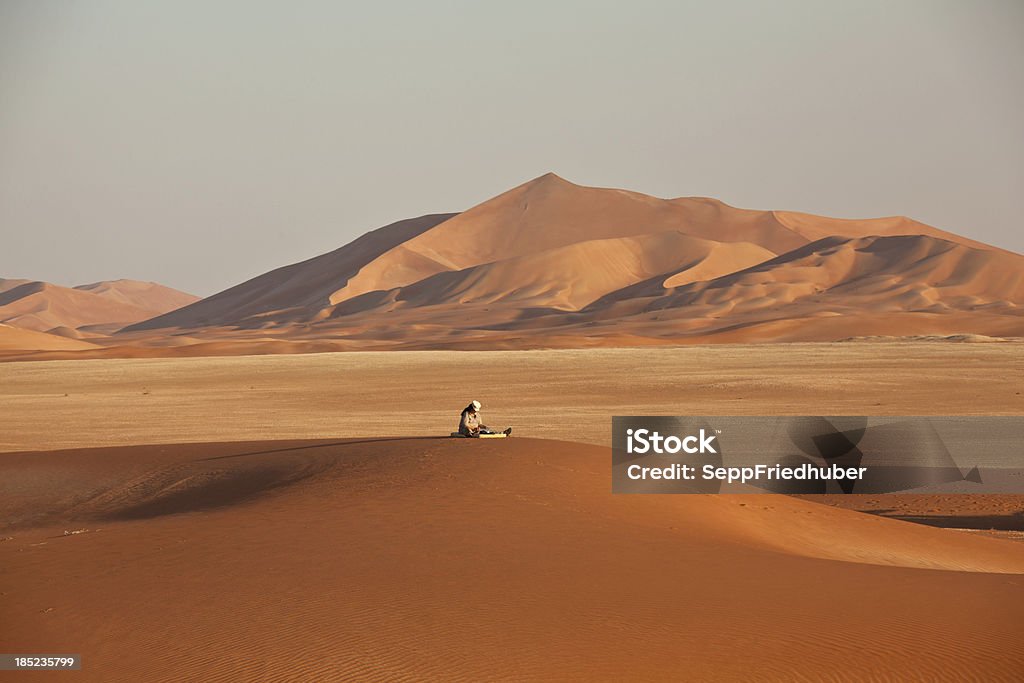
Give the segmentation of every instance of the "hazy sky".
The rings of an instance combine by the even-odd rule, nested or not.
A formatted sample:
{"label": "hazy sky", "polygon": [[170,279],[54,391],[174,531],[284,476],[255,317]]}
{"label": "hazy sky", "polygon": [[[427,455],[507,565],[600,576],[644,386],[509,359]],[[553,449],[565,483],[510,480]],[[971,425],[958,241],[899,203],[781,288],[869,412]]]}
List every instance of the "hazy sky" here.
{"label": "hazy sky", "polygon": [[0,277],[26,277],[70,284],[121,277],[154,280],[204,296],[280,265],[330,251],[372,228],[423,213],[461,210],[549,170],[580,184],[628,188],[660,196],[709,195],[744,208],[791,209],[844,217],[905,214],[943,228],[1024,253],[1024,3],[1019,0],[748,1],[420,2],[0,1]]}

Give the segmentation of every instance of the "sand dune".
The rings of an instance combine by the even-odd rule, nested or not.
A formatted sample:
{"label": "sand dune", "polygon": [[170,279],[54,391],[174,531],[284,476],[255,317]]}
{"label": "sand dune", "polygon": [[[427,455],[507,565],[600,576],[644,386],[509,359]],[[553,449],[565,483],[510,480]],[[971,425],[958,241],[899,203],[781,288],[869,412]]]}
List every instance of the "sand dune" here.
{"label": "sand dune", "polygon": [[510,303],[518,307],[541,307],[562,310],[578,310],[606,294],[641,280],[665,274],[675,282],[691,281],[733,272],[773,257],[773,253],[751,243],[722,243],[691,237],[675,230],[630,237],[590,240],[456,271],[447,271],[385,293],[357,297],[335,307],[330,314],[335,317],[395,304],[406,307]]}
{"label": "sand dune", "polygon": [[104,281],[73,287],[77,290],[86,291],[116,301],[159,313],[168,312],[198,301],[200,297],[155,283],[124,279]]}
{"label": "sand dune", "polygon": [[872,237],[850,239],[829,237],[751,268],[700,283],[679,292],[678,298],[667,297],[657,305],[664,308],[702,303],[772,298],[776,307],[819,292],[835,299],[835,304],[867,309],[918,310],[942,303],[965,308],[983,303],[1012,306],[1024,299],[1024,259],[1011,253],[974,248],[927,236]]}
{"label": "sand dune", "polygon": [[905,216],[895,216],[866,219],[849,219],[828,217],[792,211],[772,211],[773,218],[783,225],[804,237],[811,243],[827,237],[842,236],[852,237],[875,236],[922,235],[977,248],[1006,252],[990,245],[967,238],[961,235],[938,229]]}
{"label": "sand dune", "polygon": [[580,242],[630,237],[665,231],[675,231],[710,240],[753,242],[777,254],[806,242],[762,212],[745,212],[717,203],[711,211],[705,209],[708,200],[663,200],[633,192],[581,187],[549,173],[480,204],[401,244],[364,267],[359,274],[332,295],[331,302],[337,303],[366,292],[404,286],[440,272],[457,270],[564,247]]}
{"label": "sand dune", "polygon": [[[916,337],[920,335],[1018,337],[1024,334],[1024,258],[1009,252],[976,248],[937,238],[918,235],[852,238],[829,237],[746,268],[701,280],[690,271],[660,274],[608,293],[570,315],[537,307],[528,316],[497,308],[473,310],[473,327],[459,334],[460,323],[453,307],[449,316],[441,306],[420,310],[392,306],[393,322],[451,324],[448,329],[429,330],[418,337],[418,348],[480,348],[509,341],[514,346],[568,347],[598,343],[639,345],[645,343],[746,343],[770,341],[829,341],[869,335]],[[368,322],[368,317],[347,313],[351,331]],[[448,275],[433,278],[403,290],[412,290]],[[462,304],[457,311],[465,319],[469,315]],[[696,270],[707,268],[712,259],[705,259]]]}
{"label": "sand dune", "polygon": [[0,322],[19,327],[42,332],[57,328],[75,329],[84,326],[113,323],[119,327],[129,323],[150,318],[155,315],[197,301],[197,297],[153,283],[124,280],[95,283],[74,288],[68,288],[41,281],[13,280],[0,280]]}
{"label": "sand dune", "polygon": [[775,496],[611,496],[606,449],[516,438],[502,442],[386,438],[340,442],[260,442],[12,454],[0,459],[3,519],[13,520],[0,547],[6,580],[19,588],[5,595],[1,635],[8,648],[82,652],[82,680],[345,680],[383,678],[394,680],[779,680],[862,680],[880,677],[938,680],[1016,680],[1024,665],[1024,652],[1016,628],[1023,610],[1024,545],[899,522]]}
{"label": "sand dune", "polygon": [[[672,411],[691,414],[836,413],[916,414],[924,404],[937,414],[1020,413],[1020,344],[873,343],[509,352],[366,353],[0,364],[0,535],[1,639],[11,650],[83,653],[82,681],[330,680],[1018,680],[1024,661],[1017,625],[1024,614],[1024,543],[882,518],[889,513],[953,523],[933,496],[925,509],[874,501],[874,516],[776,496],[612,496],[607,416]],[[517,433],[596,442],[597,446],[522,437],[490,442],[424,437],[447,431],[467,397],[481,398],[489,424],[515,424]],[[1019,525],[1020,498],[1004,498],[984,514]]]}
{"label": "sand dune", "polygon": [[[661,324],[681,318],[680,327],[702,333],[733,332],[739,340],[771,339],[766,326],[789,326],[785,338],[812,339],[816,329],[829,328],[824,340],[848,330],[850,335],[955,333],[970,330],[983,334],[1016,336],[1024,330],[1024,311],[1019,307],[1024,298],[1024,259],[1008,252],[979,249],[927,236],[895,236],[848,239],[829,237],[755,266],[717,278],[676,287],[650,282],[613,292],[591,305],[590,310],[623,321],[634,315],[636,325],[656,311]],[[885,319],[902,321],[896,325],[888,324]]]}
{"label": "sand dune", "polygon": [[974,334],[1024,337],[1022,281],[1024,257],[945,232],[901,216],[847,221],[792,212],[742,210],[708,198],[661,199],[622,190],[581,187],[549,173],[460,213],[426,216],[381,228],[336,251],[271,272],[178,311],[131,326],[108,343],[126,348],[161,347],[170,332],[214,343],[256,343],[255,337],[325,342],[362,348],[534,348],[629,344],[826,340],[869,335]]}
{"label": "sand dune", "polygon": [[395,246],[452,217],[455,214],[437,214],[401,221],[375,230],[332,252],[264,274],[177,311],[131,326],[132,330],[175,328],[194,328],[250,319],[250,326],[258,327],[265,317],[271,322],[275,313],[287,320],[296,315],[308,315],[308,308],[317,311],[329,305],[331,294],[367,264]]}
{"label": "sand dune", "polygon": [[52,351],[76,351],[90,349],[99,349],[96,345],[63,335],[53,334],[15,327],[10,325],[0,323],[0,352],[6,353],[19,352]]}
{"label": "sand dune", "polygon": [[49,334],[55,335],[71,339],[81,339],[86,338],[87,334],[75,328],[71,328],[66,326],[58,326],[46,331]]}
{"label": "sand dune", "polygon": [[32,283],[34,281],[26,279],[20,279],[0,278],[0,293],[2,293],[23,285]]}
{"label": "sand dune", "polygon": [[956,240],[963,239],[907,219],[814,222],[814,217],[784,214],[782,221],[775,212],[744,211],[710,199],[694,198],[663,200],[633,192],[581,187],[549,173],[470,209],[409,240],[369,264],[330,297],[333,304],[366,292],[404,286],[438,272],[456,270],[557,248],[584,241],[628,237],[663,231],[678,231],[691,236],[721,242],[750,242],[778,255],[827,235],[860,236],[874,234],[936,234]]}

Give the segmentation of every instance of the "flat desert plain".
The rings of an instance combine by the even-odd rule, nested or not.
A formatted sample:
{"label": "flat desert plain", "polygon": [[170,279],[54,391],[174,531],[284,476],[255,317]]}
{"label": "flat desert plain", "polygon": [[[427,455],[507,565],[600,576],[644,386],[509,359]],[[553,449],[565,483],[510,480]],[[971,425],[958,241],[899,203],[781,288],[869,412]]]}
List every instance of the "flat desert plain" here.
{"label": "flat desert plain", "polygon": [[[848,343],[564,351],[343,353],[294,356],[62,361],[0,364],[0,610],[0,651],[82,653],[83,672],[25,676],[96,681],[249,680],[1020,680],[1024,674],[1024,543],[779,496],[613,496],[610,492],[610,416],[616,414],[1023,414],[1024,346],[1014,343]],[[447,440],[461,408],[475,397],[491,427],[515,426],[515,438],[499,441]],[[1015,499],[1002,496],[1002,520],[1020,518]]]}

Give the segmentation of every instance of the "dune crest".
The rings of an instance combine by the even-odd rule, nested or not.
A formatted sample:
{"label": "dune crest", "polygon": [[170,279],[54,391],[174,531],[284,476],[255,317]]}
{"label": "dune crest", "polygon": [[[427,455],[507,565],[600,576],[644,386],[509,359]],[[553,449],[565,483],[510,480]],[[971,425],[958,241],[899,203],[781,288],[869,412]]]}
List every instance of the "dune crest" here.
{"label": "dune crest", "polygon": [[6,352],[43,351],[76,351],[94,349],[100,349],[97,345],[77,339],[69,334],[49,333],[16,327],[0,323],[0,351]]}
{"label": "dune crest", "polygon": [[[113,336],[93,339],[112,355],[179,355],[185,339],[197,354],[213,349],[300,351],[315,343],[337,348],[414,349],[562,348],[630,345],[839,340],[853,337],[979,335],[1024,338],[1024,257],[900,216],[871,219],[838,219],[790,211],[748,211],[705,196],[662,199],[631,191],[580,186],[549,172],[459,213],[425,215],[379,228],[332,252],[277,269],[202,300],[114,331],[108,326],[81,331]],[[53,315],[65,294],[47,297],[49,312],[33,307],[28,296],[2,320],[44,330],[82,325],[68,323],[69,310]],[[118,284],[99,283],[74,290],[73,295],[104,295],[111,305],[135,306],[137,289]],[[31,282],[4,291],[0,282],[0,301]]]}
{"label": "dune crest", "polygon": [[809,680],[1014,680],[1024,662],[1018,631],[1024,547],[1017,543],[865,515],[779,496],[608,495],[608,449],[533,439],[490,441],[386,437],[319,441],[212,443],[4,454],[0,482],[17,483],[18,496],[0,496],[0,508],[12,539],[0,545],[5,577],[19,587],[5,598],[4,642],[21,651],[33,643],[74,643],[87,657],[81,680],[352,679],[465,680],[744,680],[790,680],[796,673]]}
{"label": "dune crest", "polygon": [[125,279],[102,281],[73,287],[77,290],[90,292],[118,302],[162,313],[177,309],[200,300],[199,297],[156,283]]}
{"label": "dune crest", "polygon": [[409,307],[443,306],[456,302],[462,305],[480,304],[546,308],[568,311],[579,310],[604,295],[641,280],[668,274],[673,281],[690,281],[756,264],[774,256],[772,252],[748,243],[721,243],[692,237],[676,230],[626,237],[588,240],[455,271],[445,271],[391,291],[387,297],[374,296],[356,297],[334,308],[334,314],[369,309],[380,303],[391,303]]}
{"label": "dune crest", "polygon": [[70,288],[40,281],[0,279],[0,321],[10,325],[41,332],[59,328],[68,329],[97,325],[112,325],[116,327],[142,320],[199,301],[198,297],[154,283],[129,280],[104,281]]}

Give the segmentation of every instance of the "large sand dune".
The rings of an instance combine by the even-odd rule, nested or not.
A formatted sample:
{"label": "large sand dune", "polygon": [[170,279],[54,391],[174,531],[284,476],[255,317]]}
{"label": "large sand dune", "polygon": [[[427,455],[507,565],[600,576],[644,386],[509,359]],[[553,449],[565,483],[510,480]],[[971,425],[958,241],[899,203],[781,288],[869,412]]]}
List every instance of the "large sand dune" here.
{"label": "large sand dune", "polygon": [[[70,289],[26,281],[0,281],[0,321],[88,341],[99,348],[62,348],[41,344],[34,355],[21,348],[0,352],[2,359],[181,356],[364,350],[561,348],[836,340],[865,336],[976,335],[1024,338],[1024,257],[901,217],[847,220],[791,212],[742,210],[708,198],[661,199],[623,190],[582,187],[548,173],[461,213],[427,215],[381,227],[330,253],[275,270],[187,306],[187,296],[152,284],[120,281]],[[114,320],[134,321],[120,331]]]}
{"label": "large sand dune", "polygon": [[[1008,252],[980,249],[937,238],[917,235],[855,238],[825,238],[749,268],[712,279],[675,286],[673,282],[646,282],[607,295],[590,306],[586,312],[640,324],[656,319],[666,325],[670,322],[679,330],[718,334],[743,329],[745,339],[771,338],[762,325],[790,321],[804,328],[801,333],[809,339],[824,317],[831,326],[833,338],[892,333],[884,319],[902,317],[907,324],[903,334],[914,334],[913,320],[917,322],[917,333],[954,331],[957,327],[991,335],[1019,335],[1024,327],[1024,269],[1024,259]],[[934,321],[948,327],[933,329]]]}
{"label": "large sand dune", "polygon": [[201,298],[157,283],[126,279],[108,280],[77,286],[73,289],[89,292],[116,301],[159,313],[169,312],[198,301]]}
{"label": "large sand dune", "polygon": [[19,327],[44,332],[59,328],[73,329],[93,325],[113,325],[115,329],[126,324],[143,320],[198,301],[197,297],[154,283],[129,280],[104,281],[70,288],[39,281],[0,279],[0,322]]}
{"label": "large sand dune", "polygon": [[293,309],[318,311],[330,304],[330,298],[334,291],[368,264],[394,247],[451,218],[455,214],[439,214],[398,222],[370,232],[349,244],[329,253],[261,275],[175,312],[155,318],[135,327],[139,329],[160,329],[170,327],[199,327],[221,324],[227,316],[233,320],[252,320],[251,324],[258,326],[261,319],[278,314],[296,313]]}
{"label": "large sand dune", "polygon": [[[209,343],[266,344],[267,340],[332,342],[336,348],[527,348],[840,339],[868,335],[969,334],[1024,337],[1024,257],[898,216],[880,219],[844,220],[791,212],[742,210],[708,198],[661,199],[622,190],[581,187],[549,173],[460,213],[425,216],[383,227],[331,253],[268,273],[184,308],[132,326],[103,344],[120,348],[114,355],[141,355],[138,348],[161,348],[173,334]],[[279,343],[279,351],[302,349]]]}
{"label": "large sand dune", "polygon": [[404,307],[426,307],[430,306],[500,304],[505,310],[529,307],[545,307],[560,310],[577,310],[605,295],[642,280],[658,276],[679,283],[703,279],[709,273],[730,272],[760,263],[774,256],[772,252],[751,243],[722,243],[691,237],[675,230],[628,237],[590,240],[454,271],[446,271],[389,292],[384,296],[365,295],[351,299],[332,310],[332,318],[360,310],[375,310],[384,302],[400,303]]}
{"label": "large sand dune", "polygon": [[492,443],[418,437],[318,442],[250,442],[5,455],[0,461],[3,518],[11,521],[0,549],[6,585],[0,635],[7,649],[83,653],[82,680],[568,680],[863,680],[888,677],[921,680],[1019,680],[1024,664],[1018,626],[1024,610],[1024,546],[771,496],[611,496],[607,449],[524,438]]}

